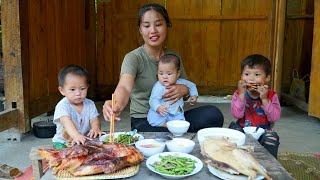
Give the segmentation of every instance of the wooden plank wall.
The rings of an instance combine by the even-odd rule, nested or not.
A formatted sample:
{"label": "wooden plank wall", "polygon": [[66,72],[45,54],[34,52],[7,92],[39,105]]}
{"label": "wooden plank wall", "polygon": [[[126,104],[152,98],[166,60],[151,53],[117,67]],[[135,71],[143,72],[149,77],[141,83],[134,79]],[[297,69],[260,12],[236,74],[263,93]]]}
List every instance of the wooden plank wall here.
{"label": "wooden plank wall", "polygon": [[311,78],[310,93],[309,110],[308,114],[311,116],[316,116],[314,117],[320,118],[320,96],[319,92],[320,82],[320,71],[319,73],[320,65],[320,51],[319,53],[320,47],[320,3],[319,1],[315,1],[314,26],[314,32],[313,51],[312,59]]}
{"label": "wooden plank wall", "polygon": [[[313,27],[314,19],[313,21],[314,5],[314,0],[288,0],[287,3],[286,22],[285,33],[283,62],[282,81],[282,92],[287,93],[289,92],[290,87],[292,80],[292,75],[293,69],[297,70],[300,77],[301,78],[307,74],[310,75],[311,65],[312,50],[313,32]],[[306,98],[308,101],[309,91],[309,87],[310,83],[308,81],[306,84]]]}
{"label": "wooden plank wall", "polygon": [[[179,52],[182,57],[190,80],[195,82],[199,88],[200,94],[206,94],[221,95],[233,93],[240,76],[240,67],[239,62],[245,57],[250,54],[257,53],[262,54],[270,58],[272,57],[273,37],[273,9],[275,1],[267,0],[193,0],[189,1],[179,0],[166,1],[166,0],[153,1],[154,2],[165,5],[169,13],[173,25],[169,32],[166,46],[171,49]],[[98,24],[97,35],[98,42],[97,55],[97,95],[104,98],[105,95],[112,93],[118,81],[121,63],[125,54],[141,45],[142,41],[137,29],[137,14],[139,7],[146,3],[152,1],[145,0],[130,1],[128,0],[114,0],[110,1],[101,1],[98,5],[98,11],[97,20]]]}
{"label": "wooden plank wall", "polygon": [[27,82],[29,91],[28,96],[30,104],[30,118],[34,117],[42,113],[52,110],[57,102],[61,97],[58,91],[58,86],[57,75],[59,70],[64,66],[68,64],[77,64],[86,67],[91,74],[91,81],[95,84],[95,40],[95,23],[94,0],[58,0],[50,1],[36,0],[30,1],[24,0],[21,7],[25,12],[27,24],[22,27],[26,33],[23,37],[25,59],[24,63],[29,67],[26,70],[29,78]]}

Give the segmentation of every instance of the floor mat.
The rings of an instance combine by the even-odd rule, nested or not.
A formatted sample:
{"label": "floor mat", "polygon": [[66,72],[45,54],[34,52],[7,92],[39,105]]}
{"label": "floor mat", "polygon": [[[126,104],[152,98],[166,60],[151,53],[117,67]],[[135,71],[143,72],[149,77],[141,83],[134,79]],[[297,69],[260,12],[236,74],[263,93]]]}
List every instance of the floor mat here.
{"label": "floor mat", "polygon": [[287,153],[282,153],[278,154],[278,159],[279,161],[283,166],[291,175],[293,177],[298,180],[307,180],[305,179],[312,180],[320,180],[320,159],[319,154],[305,154],[297,153],[285,152]]}

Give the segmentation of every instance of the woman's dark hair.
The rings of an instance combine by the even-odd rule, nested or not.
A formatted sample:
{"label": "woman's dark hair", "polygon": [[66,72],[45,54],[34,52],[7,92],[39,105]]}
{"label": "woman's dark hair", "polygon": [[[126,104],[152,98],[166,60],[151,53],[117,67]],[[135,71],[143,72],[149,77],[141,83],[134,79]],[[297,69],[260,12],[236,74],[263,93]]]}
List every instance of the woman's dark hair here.
{"label": "woman's dark hair", "polygon": [[154,10],[161,14],[165,20],[167,25],[167,27],[171,27],[172,25],[170,20],[169,17],[167,10],[162,6],[158,4],[152,3],[148,4],[147,4],[141,7],[138,14],[138,28],[140,25],[142,20],[142,16],[148,11],[153,9]]}
{"label": "woman's dark hair", "polygon": [[88,84],[90,84],[88,71],[84,68],[80,66],[72,64],[71,64],[64,67],[60,70],[58,74],[58,78],[59,86],[63,86],[65,82],[65,78],[67,75],[68,74],[72,74],[77,75],[83,77],[85,77]]}
{"label": "woman's dark hair", "polygon": [[271,63],[269,59],[262,55],[256,54],[252,54],[254,55],[250,55],[243,60],[242,59],[241,66],[241,73],[242,73],[245,66],[248,66],[250,68],[258,67],[262,67],[264,70],[267,76],[271,74]]}
{"label": "woman's dark hair", "polygon": [[174,63],[175,66],[178,71],[180,70],[180,59],[177,55],[173,54],[166,54],[162,56],[161,57],[159,61],[160,62],[164,64],[168,63],[172,63],[170,62]]}

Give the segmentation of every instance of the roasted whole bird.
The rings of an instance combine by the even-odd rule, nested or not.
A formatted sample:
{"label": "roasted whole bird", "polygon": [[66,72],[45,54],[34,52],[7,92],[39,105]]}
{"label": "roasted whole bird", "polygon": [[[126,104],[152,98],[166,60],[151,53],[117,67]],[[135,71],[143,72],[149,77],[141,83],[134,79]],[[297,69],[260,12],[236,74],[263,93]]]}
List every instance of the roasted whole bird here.
{"label": "roasted whole bird", "polygon": [[66,170],[74,176],[81,176],[97,174],[103,173],[107,174],[127,167],[136,165],[144,160],[144,156],[139,152],[132,146],[128,146],[123,144],[116,144],[106,143],[95,141],[88,141],[83,145],[75,145],[71,147],[62,150],[48,149],[38,149],[38,154],[49,162],[50,167],[54,167],[53,170],[53,174],[58,174],[58,172],[62,170]]}
{"label": "roasted whole bird", "polygon": [[248,176],[248,179],[255,179],[257,175],[257,172],[264,176],[267,179],[272,179],[267,173],[265,169],[261,166],[251,154],[241,149],[237,148],[236,144],[232,143],[225,139],[205,139],[201,145],[201,152],[208,160],[205,162],[216,168],[235,175],[242,174]]}

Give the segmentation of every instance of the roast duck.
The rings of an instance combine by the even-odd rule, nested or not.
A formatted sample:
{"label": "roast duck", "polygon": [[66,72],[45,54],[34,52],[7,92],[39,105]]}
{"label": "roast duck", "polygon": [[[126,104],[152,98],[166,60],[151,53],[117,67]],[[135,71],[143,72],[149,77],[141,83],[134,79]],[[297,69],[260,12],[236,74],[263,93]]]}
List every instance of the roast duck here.
{"label": "roast duck", "polygon": [[201,145],[201,152],[207,159],[206,163],[216,168],[231,174],[236,175],[242,174],[248,176],[248,179],[255,179],[258,172],[262,175],[267,179],[272,179],[267,173],[266,171],[256,160],[250,153],[242,149],[238,148],[236,144],[232,143],[225,139],[221,139],[209,138],[210,139],[205,139]]}
{"label": "roast duck", "polygon": [[144,156],[139,152],[132,146],[128,146],[123,144],[114,144],[102,142],[94,141],[88,141],[83,145],[75,145],[71,147],[62,150],[48,149],[38,149],[38,153],[40,156],[48,161],[50,167],[53,167],[53,174],[58,174],[59,171],[66,170],[74,176],[81,176],[98,174],[103,173],[107,174],[127,167],[136,165],[144,160]]}

